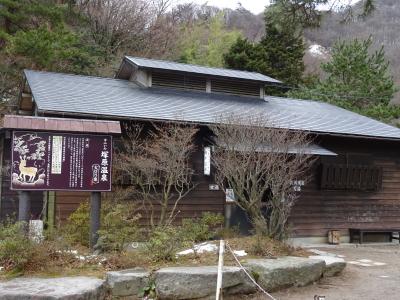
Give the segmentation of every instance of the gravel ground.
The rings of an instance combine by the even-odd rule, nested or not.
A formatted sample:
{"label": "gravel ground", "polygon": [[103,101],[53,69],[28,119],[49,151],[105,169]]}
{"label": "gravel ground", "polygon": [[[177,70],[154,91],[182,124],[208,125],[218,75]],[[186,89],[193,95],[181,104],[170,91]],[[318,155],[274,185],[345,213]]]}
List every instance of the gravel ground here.
{"label": "gravel ground", "polygon": [[[388,245],[365,245],[357,247],[351,245],[347,245],[327,248],[321,247],[313,248],[343,256],[347,264],[346,268],[339,276],[328,278],[324,278],[312,285],[304,287],[287,289],[272,294],[278,300],[314,300],[315,295],[324,296],[326,300],[400,300],[400,245],[396,244]],[[270,300],[265,295],[257,294],[257,295],[226,297],[229,300]]]}
{"label": "gravel ground", "polygon": [[[339,255],[343,255],[347,263],[346,269],[339,276],[330,278],[323,279],[319,282],[313,285],[301,288],[293,288],[272,294],[274,297],[280,300],[313,300],[315,295],[324,296],[326,300],[395,300],[400,299],[400,247],[397,243],[396,245],[374,246],[368,246],[364,245],[360,247],[348,246],[340,246],[332,248],[317,248],[321,250]],[[268,298],[257,296],[252,299],[266,299]]]}

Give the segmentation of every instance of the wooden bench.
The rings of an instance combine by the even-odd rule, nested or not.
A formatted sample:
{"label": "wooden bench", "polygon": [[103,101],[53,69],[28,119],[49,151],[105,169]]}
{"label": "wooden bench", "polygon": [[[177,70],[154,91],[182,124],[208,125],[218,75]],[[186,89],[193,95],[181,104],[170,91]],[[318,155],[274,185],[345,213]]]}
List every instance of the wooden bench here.
{"label": "wooden bench", "polygon": [[[350,237],[350,243],[353,243],[356,239],[361,245],[363,242],[365,232],[366,233],[390,233],[390,241],[391,243],[393,239],[396,239],[400,241],[399,236],[400,238],[400,229],[380,228],[365,229],[357,228],[351,228],[349,229]],[[398,236],[393,236],[393,233],[398,233]]]}

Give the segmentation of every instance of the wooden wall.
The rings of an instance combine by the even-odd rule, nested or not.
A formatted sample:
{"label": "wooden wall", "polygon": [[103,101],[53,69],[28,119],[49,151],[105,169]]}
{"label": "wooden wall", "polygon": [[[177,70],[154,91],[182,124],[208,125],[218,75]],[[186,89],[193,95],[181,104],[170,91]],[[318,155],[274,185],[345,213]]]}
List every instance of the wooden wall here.
{"label": "wooden wall", "polygon": [[[196,171],[197,175],[195,176],[196,186],[186,197],[179,202],[179,205],[176,211],[177,213],[175,221],[180,222],[181,219],[201,216],[202,212],[206,211],[223,214],[224,210],[224,205],[225,195],[220,191],[209,191],[209,184],[213,183],[212,178],[200,174],[203,169],[203,153],[201,148],[193,154],[193,166]],[[88,201],[90,197],[90,193],[80,192],[56,192],[56,209],[55,213],[56,217],[56,222],[65,222],[68,217],[79,205],[82,201]],[[142,223],[148,223],[147,217],[143,212],[142,214],[143,218]],[[160,206],[155,206],[155,212],[160,211]],[[134,202],[136,199],[132,199]],[[170,206],[172,208],[172,202]]]}
{"label": "wooden wall", "polygon": [[339,163],[359,163],[363,164],[370,163],[376,166],[382,167],[383,173],[382,188],[377,192],[333,190],[320,190],[320,181],[321,171],[318,166],[328,158],[321,157],[316,165],[310,182],[303,187],[300,197],[293,209],[290,220],[292,229],[292,235],[297,237],[326,236],[329,229],[339,229],[342,235],[348,235],[348,229],[352,227],[361,228],[379,228],[383,227],[400,228],[400,152],[399,143],[345,138],[330,138],[323,139],[323,146],[341,155],[334,159]]}
{"label": "wooden wall", "polygon": [[[184,218],[200,217],[203,212],[224,213],[225,194],[221,191],[209,191],[209,184],[215,183],[212,177],[203,175],[203,144],[206,142],[204,138],[207,130],[202,128],[196,140],[196,150],[193,154],[192,162],[192,166],[195,171],[195,175],[194,180],[197,186],[187,194],[185,198],[180,201],[176,212],[180,212],[176,214],[175,221],[179,223]],[[55,212],[56,222],[64,222],[73,211],[78,207],[80,203],[89,199],[91,193],[75,192],[56,192],[56,210]],[[148,224],[148,217],[143,210],[141,223]],[[160,211],[160,206],[155,204],[154,208],[155,212]],[[138,199],[132,199],[133,202]],[[173,203],[169,206],[172,207]]]}
{"label": "wooden wall", "polygon": [[55,224],[57,225],[66,221],[69,215],[75,211],[79,206],[82,202],[89,201],[90,196],[90,192],[77,192],[55,191]]}
{"label": "wooden wall", "polygon": [[[340,154],[336,159],[338,163],[349,162],[370,163],[383,168],[383,180],[382,189],[376,192],[325,190],[320,189],[320,164],[329,158],[321,157],[312,172],[311,181],[303,187],[299,199],[293,209],[290,220],[292,231],[292,236],[298,237],[315,236],[326,236],[329,229],[340,229],[343,235],[347,235],[350,227],[400,227],[400,143],[374,140],[327,136],[318,138],[317,142],[328,149]],[[202,212],[207,211],[224,213],[224,196],[222,191],[210,191],[208,184],[214,183],[211,177],[201,175],[203,171],[203,154],[202,149],[204,140],[199,139],[198,148],[193,158],[194,167],[197,173],[196,179],[197,187],[185,197],[180,203],[178,210],[177,221],[183,218],[200,216]],[[62,222],[78,207],[81,202],[88,199],[90,193],[68,192],[56,192],[56,219]],[[15,194],[8,196],[3,191],[3,196],[9,200],[2,201],[2,206],[8,207],[7,211],[15,210],[15,203],[11,199],[16,199]],[[8,182],[3,182],[5,187]]]}

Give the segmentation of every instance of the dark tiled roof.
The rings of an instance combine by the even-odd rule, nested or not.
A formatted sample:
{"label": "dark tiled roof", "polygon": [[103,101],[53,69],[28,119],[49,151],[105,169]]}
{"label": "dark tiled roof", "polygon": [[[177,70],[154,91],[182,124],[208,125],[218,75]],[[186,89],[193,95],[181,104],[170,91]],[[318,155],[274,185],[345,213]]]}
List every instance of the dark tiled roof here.
{"label": "dark tiled roof", "polygon": [[59,118],[29,116],[11,115],[5,115],[1,121],[0,128],[9,129],[37,130],[48,131],[56,131],[79,132],[90,133],[113,134],[121,134],[120,122],[116,121],[94,120]]}
{"label": "dark tiled roof", "polygon": [[168,89],[142,88],[131,82],[123,80],[31,71],[24,71],[31,89],[39,111],[56,113],[81,115],[104,116],[111,118],[125,118],[159,120],[172,120],[187,121],[199,123],[215,123],[221,115],[230,114],[245,116],[252,116],[260,114],[266,115],[269,121],[278,127],[324,133],[385,138],[400,139],[400,129],[323,102],[311,101],[274,97],[266,97],[266,102],[260,99],[236,96],[180,91]]}
{"label": "dark tiled roof", "polygon": [[217,68],[194,65],[161,60],[158,60],[143,58],[126,56],[125,58],[130,62],[139,67],[151,69],[161,69],[166,70],[200,74],[212,76],[219,76],[232,78],[246,80],[251,80],[264,82],[277,83],[282,83],[275,79],[265,75],[259,73],[253,72],[244,71],[221,68]]}

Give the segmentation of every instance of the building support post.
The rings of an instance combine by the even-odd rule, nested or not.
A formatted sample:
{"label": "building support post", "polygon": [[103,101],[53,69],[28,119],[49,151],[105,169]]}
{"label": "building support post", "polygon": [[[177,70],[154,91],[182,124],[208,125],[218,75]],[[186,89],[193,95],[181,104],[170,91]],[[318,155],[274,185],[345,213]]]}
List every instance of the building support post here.
{"label": "building support post", "polygon": [[55,191],[48,191],[47,194],[47,224],[49,229],[53,230],[55,226],[55,219],[56,195]]}
{"label": "building support post", "polygon": [[24,229],[25,232],[27,233],[29,229],[30,212],[31,208],[30,192],[28,191],[19,191],[18,194],[19,202],[18,217],[18,221],[21,222],[25,222]]}
{"label": "building support post", "polygon": [[97,242],[98,238],[98,231],[100,228],[100,224],[101,202],[101,193],[99,192],[92,192],[91,194],[90,211],[90,245],[91,249],[93,249]]}
{"label": "building support post", "polygon": [[231,226],[232,211],[233,209],[234,203],[230,202],[226,202],[224,206],[224,224],[225,228],[230,228]]}

